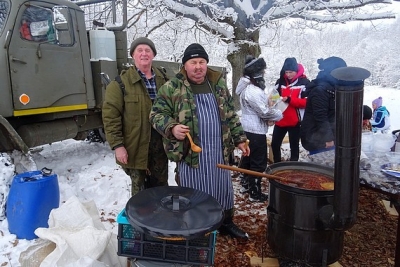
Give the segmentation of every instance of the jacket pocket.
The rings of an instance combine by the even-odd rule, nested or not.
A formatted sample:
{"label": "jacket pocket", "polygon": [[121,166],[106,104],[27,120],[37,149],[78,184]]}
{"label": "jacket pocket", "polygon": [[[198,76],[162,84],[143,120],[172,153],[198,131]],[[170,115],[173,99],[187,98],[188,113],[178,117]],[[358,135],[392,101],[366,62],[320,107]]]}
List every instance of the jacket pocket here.
{"label": "jacket pocket", "polygon": [[138,126],[141,122],[142,106],[139,100],[139,96],[137,95],[126,95],[124,98],[124,120],[126,125]]}
{"label": "jacket pocket", "polygon": [[189,146],[189,141],[183,141],[173,140],[165,138],[163,138],[163,142],[165,153],[167,154],[167,158],[172,161],[177,162],[181,161],[184,158],[189,154],[190,144]]}

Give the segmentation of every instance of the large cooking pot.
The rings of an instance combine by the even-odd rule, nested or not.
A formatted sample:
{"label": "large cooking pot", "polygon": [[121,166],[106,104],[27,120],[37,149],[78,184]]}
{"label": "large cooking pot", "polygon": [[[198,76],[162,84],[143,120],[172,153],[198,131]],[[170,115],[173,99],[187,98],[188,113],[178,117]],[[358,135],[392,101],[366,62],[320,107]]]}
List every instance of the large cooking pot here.
{"label": "large cooking pot", "polygon": [[125,209],[128,221],[137,230],[148,235],[162,239],[171,240],[184,240],[202,237],[216,229],[222,224],[223,216],[223,209],[217,200],[210,195],[201,191],[187,187],[175,186],[160,186],[140,191],[129,199]]}
{"label": "large cooking pot", "polygon": [[[279,258],[304,263],[313,266],[322,266],[336,262],[341,257],[343,245],[344,232],[332,229],[329,224],[333,211],[333,199],[334,195],[333,190],[312,190],[295,187],[273,180],[269,180],[269,199],[267,211],[268,219],[268,226],[267,239],[270,246]],[[333,179],[333,169],[325,166],[304,162],[281,162],[269,166],[268,173],[273,174],[281,170],[292,170],[295,172],[299,170],[304,170],[322,174]]]}

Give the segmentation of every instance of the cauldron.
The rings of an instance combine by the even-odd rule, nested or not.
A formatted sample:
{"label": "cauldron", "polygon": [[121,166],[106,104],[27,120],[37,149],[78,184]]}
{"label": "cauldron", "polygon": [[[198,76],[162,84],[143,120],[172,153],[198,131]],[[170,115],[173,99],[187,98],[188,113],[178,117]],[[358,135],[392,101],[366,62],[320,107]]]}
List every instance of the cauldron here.
{"label": "cauldron", "polygon": [[344,231],[352,227],[355,223],[358,204],[359,180],[359,163],[361,148],[363,93],[364,79],[368,78],[370,74],[367,70],[354,67],[345,67],[332,70],[331,75],[338,80],[335,90],[335,162],[334,168],[306,162],[287,162],[272,164],[269,168],[269,173],[273,173],[281,169],[304,170],[315,172],[333,177],[334,183],[334,190],[326,191],[316,191],[297,188],[282,184],[276,181],[270,180],[269,194],[267,239],[270,246],[279,258],[307,264],[313,266],[326,266],[337,261],[342,255],[344,235]]}
{"label": "cauldron", "polygon": [[[344,237],[344,231],[332,229],[329,224],[330,218],[333,212],[333,204],[334,190],[310,190],[299,187],[293,187],[274,180],[270,180],[269,191],[269,201],[267,210],[268,220],[268,233],[267,238],[268,242],[279,258],[292,260],[297,262],[301,262],[316,266],[333,263],[341,257]],[[270,174],[282,170],[305,170],[320,173],[333,179],[333,169],[328,167],[316,164],[304,162],[282,162],[271,165],[269,169]]]}

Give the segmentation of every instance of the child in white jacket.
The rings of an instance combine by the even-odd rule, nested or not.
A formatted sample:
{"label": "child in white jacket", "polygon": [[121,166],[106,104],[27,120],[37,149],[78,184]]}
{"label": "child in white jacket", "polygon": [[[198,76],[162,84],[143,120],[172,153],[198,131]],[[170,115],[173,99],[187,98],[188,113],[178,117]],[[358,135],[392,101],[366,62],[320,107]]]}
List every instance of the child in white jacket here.
{"label": "child in white jacket", "polygon": [[372,131],[375,132],[379,131],[384,132],[390,128],[390,113],[385,106],[382,106],[382,97],[380,97],[372,101],[373,115],[371,121]]}

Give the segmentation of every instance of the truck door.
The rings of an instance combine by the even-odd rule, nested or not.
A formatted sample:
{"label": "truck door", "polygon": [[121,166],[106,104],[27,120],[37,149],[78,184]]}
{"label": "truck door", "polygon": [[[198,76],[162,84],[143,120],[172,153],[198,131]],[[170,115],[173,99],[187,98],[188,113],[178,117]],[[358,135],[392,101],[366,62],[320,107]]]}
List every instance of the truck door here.
{"label": "truck door", "polygon": [[80,41],[74,25],[76,21],[75,13],[70,11],[64,19],[67,21],[62,37],[62,43],[59,42],[58,32],[54,28],[53,17],[53,11],[48,3],[31,1],[29,5],[22,5],[17,15],[15,25],[16,29],[13,31],[9,47],[9,61],[11,82],[13,95],[14,115],[26,115],[68,111],[87,109],[87,92]]}

